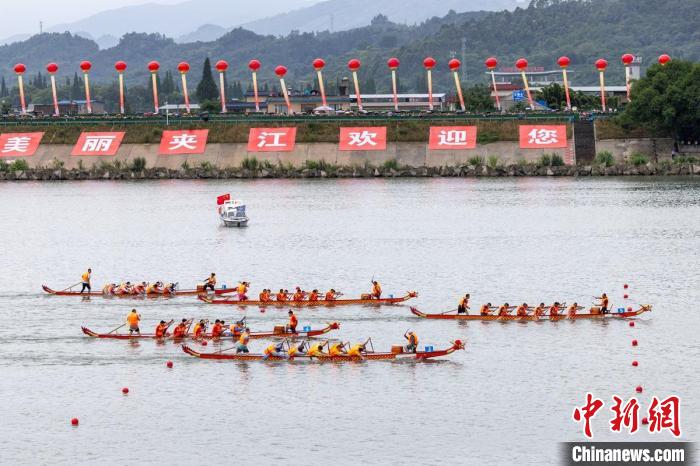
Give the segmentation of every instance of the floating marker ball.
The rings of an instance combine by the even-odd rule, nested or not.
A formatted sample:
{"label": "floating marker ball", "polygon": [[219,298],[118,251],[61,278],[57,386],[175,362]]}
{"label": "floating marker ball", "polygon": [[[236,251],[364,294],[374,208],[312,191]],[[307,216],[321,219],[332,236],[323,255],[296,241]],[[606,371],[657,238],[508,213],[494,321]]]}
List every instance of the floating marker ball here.
{"label": "floating marker ball", "polygon": [[626,293],[624,296],[624,299],[628,299],[629,297],[628,293],[627,295]]}
{"label": "floating marker ball", "polygon": [[629,322],[629,326],[631,327],[635,327],[635,322]]}
{"label": "floating marker ball", "polygon": [[638,341],[636,340],[632,340],[632,346],[636,346],[634,347],[638,346]]}
{"label": "floating marker ball", "polygon": [[638,361],[633,361],[632,364],[633,367],[638,367],[639,364]]}
{"label": "floating marker ball", "polygon": [[624,284],[624,289],[628,289],[629,287],[629,285],[628,284]]}
{"label": "floating marker ball", "polygon": [[173,368],[173,362],[171,361],[167,361],[166,364],[167,368]]}
{"label": "floating marker ball", "polygon": [[207,346],[207,344],[208,344],[206,340],[203,340],[201,343],[202,346]]}
{"label": "floating marker ball", "polygon": [[129,393],[129,389],[127,387],[123,387],[125,388],[122,388],[122,392],[125,396],[126,395]]}
{"label": "floating marker ball", "polygon": [[628,307],[627,310],[627,312],[633,312],[633,311],[632,307]]}
{"label": "floating marker ball", "polygon": [[642,393],[643,392],[643,388],[641,386],[637,386],[636,388],[636,392],[638,393]]}
{"label": "floating marker ball", "polygon": [[74,426],[78,426],[79,422],[78,418],[72,418],[71,421],[71,425]]}

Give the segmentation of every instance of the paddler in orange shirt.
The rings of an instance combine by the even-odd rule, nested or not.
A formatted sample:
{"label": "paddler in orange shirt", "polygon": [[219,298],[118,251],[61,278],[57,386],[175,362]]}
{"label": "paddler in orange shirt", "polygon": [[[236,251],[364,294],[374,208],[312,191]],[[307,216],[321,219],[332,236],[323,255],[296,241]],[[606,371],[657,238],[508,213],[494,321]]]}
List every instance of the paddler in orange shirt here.
{"label": "paddler in orange shirt", "polygon": [[188,320],[183,318],[181,322],[174,328],[173,334],[173,338],[183,338],[186,336],[188,325]]}
{"label": "paddler in orange shirt", "polygon": [[505,303],[498,308],[498,312],[497,315],[501,317],[509,316],[511,311],[513,308],[507,303]]}
{"label": "paddler in orange shirt", "polygon": [[280,289],[276,296],[276,301],[279,302],[286,302],[288,299],[287,293],[282,289]]}
{"label": "paddler in orange shirt", "polygon": [[381,299],[382,291],[382,290],[381,286],[379,282],[373,280],[372,283],[372,290],[371,295],[373,299]]}
{"label": "paddler in orange shirt", "polygon": [[539,318],[545,315],[546,307],[544,303],[540,303],[540,305],[535,308],[533,315]]}
{"label": "paddler in orange shirt", "polygon": [[132,310],[127,316],[126,320],[129,325],[129,333],[132,334],[135,332],[140,335],[139,323],[142,317],[137,313],[136,309],[132,309]]}
{"label": "paddler in orange shirt", "polygon": [[491,315],[492,309],[492,305],[489,301],[489,303],[482,305],[480,309],[480,315],[483,316],[487,316]]}
{"label": "paddler in orange shirt", "polygon": [[550,317],[558,317],[560,314],[560,304],[559,302],[555,302],[550,308]]}
{"label": "paddler in orange shirt", "polygon": [[206,321],[203,319],[196,324],[195,325],[192,334],[193,332],[193,337],[194,339],[198,339],[202,337],[206,332],[207,325]]}
{"label": "paddler in orange shirt", "polygon": [[259,298],[260,301],[265,303],[273,301],[272,300],[270,294],[270,290],[268,289],[262,289],[264,290],[260,293]]}
{"label": "paddler in orange shirt", "polygon": [[317,289],[315,289],[309,294],[308,299],[308,301],[311,302],[318,302],[319,298],[319,293]]}
{"label": "paddler in orange shirt", "polygon": [[167,331],[169,327],[170,324],[166,323],[165,321],[161,320],[155,330],[155,337],[158,338],[163,338],[167,336]]}
{"label": "paddler in orange shirt", "polygon": [[204,281],[204,286],[203,291],[207,292],[207,289],[210,289],[211,291],[215,291],[215,287],[217,282],[216,275],[215,273],[211,273],[209,277],[205,280]]}
{"label": "paddler in orange shirt", "polygon": [[600,301],[599,305],[601,309],[601,313],[604,314],[608,314],[609,312],[609,299],[606,293],[604,293],[599,297],[594,297]]}
{"label": "paddler in orange shirt", "polygon": [[294,294],[291,300],[295,302],[299,302],[303,301],[306,294],[300,287],[296,287],[295,293]]}
{"label": "paddler in orange shirt", "polygon": [[216,319],[211,331],[211,337],[215,339],[220,338],[222,333],[223,333],[223,323],[218,319]]}
{"label": "paddler in orange shirt", "polygon": [[457,314],[468,314],[469,306],[470,294],[466,293],[460,300],[457,307]]}
{"label": "paddler in orange shirt", "polygon": [[408,331],[404,336],[405,339],[408,340],[408,344],[405,349],[409,352],[413,352],[413,353],[417,352],[418,345],[419,341],[416,333],[412,331]]}
{"label": "paddler in orange shirt", "polygon": [[338,295],[338,293],[333,289],[331,289],[325,294],[324,299],[326,301],[334,301],[337,299]]}
{"label": "paddler in orange shirt", "polygon": [[81,294],[86,290],[89,292],[87,293],[91,292],[91,272],[92,272],[91,268],[88,268],[86,272],[82,274],[81,278],[82,282],[82,288],[80,292]]}
{"label": "paddler in orange shirt", "polygon": [[529,307],[527,303],[523,303],[523,304],[517,307],[516,315],[519,317],[524,317],[528,316],[528,313]]}
{"label": "paddler in orange shirt", "polygon": [[577,306],[579,305],[575,302],[568,308],[567,313],[569,318],[575,318],[578,310],[583,309],[583,307]]}
{"label": "paddler in orange shirt", "polygon": [[292,310],[288,310],[289,319],[289,323],[287,327],[290,332],[293,333],[297,333],[296,329],[298,324],[298,320],[296,316]]}

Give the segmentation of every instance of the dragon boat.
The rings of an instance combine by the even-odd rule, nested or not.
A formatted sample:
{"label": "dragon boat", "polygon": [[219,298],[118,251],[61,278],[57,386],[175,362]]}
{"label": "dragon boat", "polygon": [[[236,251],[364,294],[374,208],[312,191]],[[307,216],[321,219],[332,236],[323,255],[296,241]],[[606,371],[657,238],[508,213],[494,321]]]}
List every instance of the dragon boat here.
{"label": "dragon boat", "polygon": [[[284,326],[280,326],[272,331],[262,332],[250,332],[250,339],[263,339],[267,338],[274,339],[280,338],[289,339],[311,338],[323,335],[340,328],[340,323],[334,322],[321,329],[312,329],[301,331],[293,332],[289,330]],[[141,334],[97,333],[85,327],[81,327],[83,333],[89,337],[101,339],[135,340],[142,339],[165,340],[175,340],[192,339],[194,335],[188,334],[184,337],[175,338],[170,334],[165,337],[158,337],[154,334],[146,333]],[[227,335],[217,338],[220,340],[239,338],[240,332],[232,335]],[[206,334],[199,338],[209,340],[213,339],[211,334]]]}
{"label": "dragon boat", "polygon": [[337,356],[323,355],[310,357],[305,355],[298,355],[291,358],[287,358],[276,356],[270,356],[266,358],[263,354],[244,353],[236,354],[226,354],[222,352],[208,353],[201,353],[185,345],[181,347],[186,354],[200,359],[217,360],[248,361],[266,361],[277,362],[284,361],[288,362],[295,361],[318,362],[354,362],[388,360],[408,360],[419,361],[443,357],[453,353],[458,350],[463,350],[465,346],[462,341],[456,340],[451,346],[443,350],[437,350],[410,352],[367,352],[360,356],[341,355]]}
{"label": "dragon boat", "polygon": [[[164,297],[193,296],[197,295],[202,296],[209,294],[205,290],[201,289],[179,290],[172,291],[168,289],[164,289],[154,293],[104,293],[101,291],[97,291],[81,293],[76,291],[56,291],[43,284],[42,287],[43,291],[51,295],[58,296],[88,296],[92,297],[119,298],[141,298],[146,297],[153,298]],[[222,295],[235,292],[236,288],[221,288],[214,291],[214,295]]]}
{"label": "dragon boat", "polygon": [[244,306],[256,306],[263,307],[267,306],[278,307],[325,307],[351,305],[391,305],[401,303],[418,296],[417,292],[410,292],[405,295],[400,297],[392,297],[376,299],[367,298],[363,297],[355,299],[346,299],[326,300],[310,301],[306,300],[302,301],[271,301],[249,300],[225,299],[213,299],[207,296],[200,295],[198,299],[208,304]]}
{"label": "dragon boat", "polygon": [[607,314],[597,313],[578,313],[572,316],[567,315],[566,313],[555,316],[545,315],[541,316],[529,315],[525,316],[509,315],[504,316],[494,315],[464,314],[456,314],[456,311],[450,311],[440,314],[427,314],[420,311],[416,307],[411,307],[411,312],[416,316],[427,319],[450,320],[479,321],[495,321],[508,322],[512,321],[519,322],[548,321],[579,320],[603,320],[626,319],[637,317],[646,312],[651,312],[653,306],[649,305],[642,305],[639,309],[630,311],[618,312],[612,312]]}

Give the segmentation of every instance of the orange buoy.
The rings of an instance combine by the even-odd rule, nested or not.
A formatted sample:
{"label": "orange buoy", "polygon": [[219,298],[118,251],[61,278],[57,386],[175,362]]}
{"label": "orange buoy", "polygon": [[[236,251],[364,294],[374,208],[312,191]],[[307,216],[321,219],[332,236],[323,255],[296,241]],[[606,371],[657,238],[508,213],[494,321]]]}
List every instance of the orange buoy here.
{"label": "orange buoy", "polygon": [[173,368],[173,362],[171,361],[167,361],[166,365],[168,369],[169,368]]}
{"label": "orange buoy", "polygon": [[638,367],[639,364],[638,361],[633,361],[632,364],[633,367]]}
{"label": "orange buoy", "polygon": [[72,418],[71,421],[71,425],[74,426],[78,426],[79,422],[78,418]]}
{"label": "orange buoy", "polygon": [[635,325],[635,322],[631,321],[630,323],[629,321],[629,326],[631,327],[635,327],[636,323]]}
{"label": "orange buoy", "polygon": [[635,338],[633,341],[632,339],[632,346],[638,346],[638,342]]}
{"label": "orange buoy", "polygon": [[125,396],[126,395],[129,393],[129,389],[127,387],[123,387],[125,388],[122,388],[122,392]]}
{"label": "orange buoy", "polygon": [[638,393],[642,393],[643,392],[643,388],[641,386],[637,386],[636,388],[636,392]]}

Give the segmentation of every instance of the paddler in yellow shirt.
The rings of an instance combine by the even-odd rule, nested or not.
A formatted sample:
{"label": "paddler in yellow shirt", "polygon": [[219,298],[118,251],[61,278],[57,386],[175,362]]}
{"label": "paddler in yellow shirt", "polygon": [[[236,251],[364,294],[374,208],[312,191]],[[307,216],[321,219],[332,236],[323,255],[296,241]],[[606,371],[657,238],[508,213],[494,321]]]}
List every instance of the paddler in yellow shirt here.
{"label": "paddler in yellow shirt", "polygon": [[89,292],[87,293],[91,292],[91,272],[92,272],[91,268],[88,268],[86,272],[82,274],[81,279],[82,281],[82,285],[81,294],[86,290]]}
{"label": "paddler in yellow shirt", "polygon": [[327,345],[328,343],[329,342],[324,342],[322,343],[317,343],[311,346],[307,352],[307,356],[312,357],[324,356],[327,354],[323,352],[323,347]]}
{"label": "paddler in yellow shirt", "polygon": [[341,356],[346,354],[345,351],[345,344],[342,342],[338,342],[330,346],[329,353],[330,356]]}
{"label": "paddler in yellow shirt", "polygon": [[349,350],[347,351],[347,355],[350,356],[363,358],[363,353],[367,352],[366,351],[365,344],[356,344],[352,346],[351,346]]}
{"label": "paddler in yellow shirt", "polygon": [[138,314],[136,309],[132,309],[132,310],[127,316],[126,320],[129,325],[129,333],[132,334],[135,332],[140,335],[139,323],[142,317]]}

